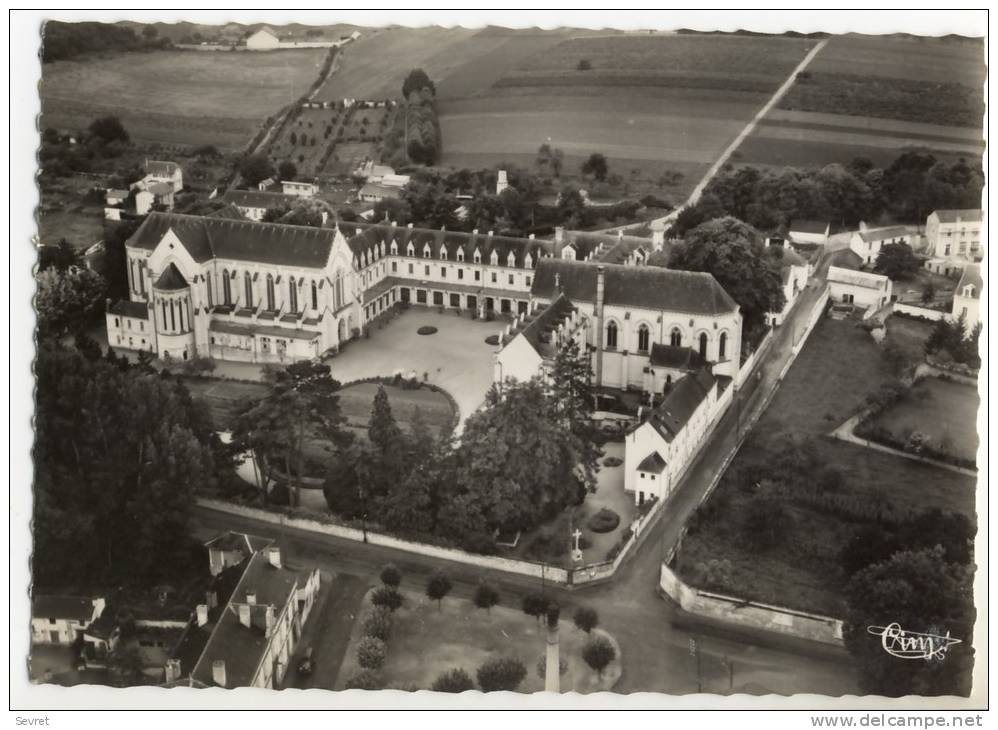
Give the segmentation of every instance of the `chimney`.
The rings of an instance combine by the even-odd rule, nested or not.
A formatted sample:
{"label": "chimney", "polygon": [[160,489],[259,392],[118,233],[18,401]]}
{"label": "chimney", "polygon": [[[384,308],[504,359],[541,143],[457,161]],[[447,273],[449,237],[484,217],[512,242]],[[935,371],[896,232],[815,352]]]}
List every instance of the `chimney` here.
{"label": "chimney", "polygon": [[179,659],[170,659],[166,661],[165,670],[165,682],[169,683],[177,680],[180,678],[181,670],[181,663]]}
{"label": "chimney", "polygon": [[475,228],[474,230],[473,228],[472,234],[473,236],[477,236],[479,233],[479,229]]}
{"label": "chimney", "polygon": [[618,242],[621,241],[622,241],[624,234],[622,229],[618,231]]}
{"label": "chimney", "polygon": [[412,228],[413,230],[413,222],[412,224],[411,222],[407,224],[407,228],[411,230]]}
{"label": "chimney", "polygon": [[864,232],[868,230],[868,227],[865,221],[860,221],[859,224],[859,230],[860,232]]}
{"label": "chimney", "polygon": [[281,551],[278,546],[270,546],[267,551],[268,562],[274,567],[279,569],[282,568]]}
{"label": "chimney", "polygon": [[389,222],[392,228],[397,227],[397,222],[394,220],[393,220]]}
{"label": "chimney", "polygon": [[208,615],[209,607],[205,604],[200,604],[196,606],[197,624],[200,628],[204,626],[208,623]]}
{"label": "chimney", "polygon": [[534,233],[530,233],[528,236],[529,241],[530,240],[534,240],[535,239],[535,235]]}
{"label": "chimney", "polygon": [[256,605],[256,594],[252,591],[248,591],[246,595],[246,604],[251,606]]}
{"label": "chimney", "polygon": [[214,660],[212,663],[212,678],[215,684],[223,688],[227,686],[226,677],[226,665],[224,660]]}
{"label": "chimney", "polygon": [[491,237],[494,235],[494,230],[489,230],[488,232],[488,236]]}
{"label": "chimney", "polygon": [[605,267],[598,264],[597,269],[596,296],[595,309],[597,333],[596,334],[596,361],[595,384],[599,387],[602,383],[604,320]]}
{"label": "chimney", "polygon": [[275,608],[272,604],[267,606],[265,615],[266,623],[265,635],[269,638],[272,634],[276,623]]}
{"label": "chimney", "polygon": [[251,606],[247,604],[240,604],[238,607],[240,624],[247,628],[251,628]]}
{"label": "chimney", "polygon": [[558,225],[555,229],[555,237],[554,239],[556,243],[563,243],[564,239],[564,227]]}

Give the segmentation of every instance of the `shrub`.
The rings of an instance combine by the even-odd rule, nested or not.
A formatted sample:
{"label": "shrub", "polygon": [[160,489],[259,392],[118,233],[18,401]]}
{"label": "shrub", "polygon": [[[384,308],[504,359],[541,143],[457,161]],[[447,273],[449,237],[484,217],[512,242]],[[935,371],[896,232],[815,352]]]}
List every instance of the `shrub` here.
{"label": "shrub", "polygon": [[515,691],[527,674],[525,666],[518,659],[507,657],[502,657],[487,661],[477,670],[477,679],[481,690],[485,692],[500,691]]}
{"label": "shrub", "polygon": [[378,587],[373,593],[371,599],[374,606],[382,606],[393,612],[402,606],[403,602],[403,597],[399,592],[386,586]]}
{"label": "shrub", "polygon": [[383,688],[383,680],[376,672],[369,670],[362,670],[349,678],[345,685],[345,689],[378,690]]}
{"label": "shrub", "polygon": [[620,522],[620,517],[616,512],[608,508],[604,507],[592,516],[587,523],[588,528],[592,531],[598,533],[605,533],[610,532],[617,528]]}
{"label": "shrub", "polygon": [[609,639],[604,636],[598,635],[593,635],[586,643],[582,651],[583,658],[590,667],[596,671],[601,679],[606,668],[616,657],[616,651]]}
{"label": "shrub", "polygon": [[473,679],[464,669],[458,668],[453,668],[440,675],[436,678],[431,686],[431,690],[436,692],[457,693],[473,690],[475,686]]}
{"label": "shrub", "polygon": [[385,586],[394,589],[398,589],[402,576],[400,571],[393,563],[387,563],[382,569],[380,575],[380,579]]}
{"label": "shrub", "polygon": [[476,589],[474,596],[474,602],[477,607],[485,609],[490,612],[490,608],[499,603],[499,593],[489,584],[483,581]]}
{"label": "shrub", "polygon": [[364,636],[358,644],[357,651],[357,657],[359,665],[364,669],[375,670],[380,669],[383,665],[387,655],[387,648],[384,641],[375,637],[369,636]]}
{"label": "shrub", "polygon": [[620,466],[624,461],[618,457],[612,456],[606,457],[603,461],[603,465],[607,467],[615,467]]}
{"label": "shrub", "polygon": [[531,559],[541,561],[545,561],[554,560],[565,554],[568,550],[568,541],[566,537],[553,533],[542,533],[536,536],[531,542],[526,551],[526,556]]}
{"label": "shrub", "polygon": [[489,345],[494,346],[498,345],[500,340],[499,335],[491,335],[485,338],[485,343]]}
{"label": "shrub", "polygon": [[596,610],[590,607],[580,606],[575,611],[573,615],[573,621],[577,627],[587,633],[589,633],[598,626],[599,620],[598,614]]}
{"label": "shrub", "polygon": [[378,639],[382,641],[387,642],[390,637],[392,625],[392,610],[385,606],[377,606],[367,614],[364,621],[363,628],[364,635]]}
{"label": "shrub", "polygon": [[522,610],[527,615],[538,619],[546,614],[549,603],[548,599],[541,593],[534,592],[526,595],[522,601]]}
{"label": "shrub", "polygon": [[427,597],[438,602],[438,608],[442,607],[442,599],[452,590],[452,584],[449,578],[441,571],[436,571],[430,578],[427,584],[426,593]]}

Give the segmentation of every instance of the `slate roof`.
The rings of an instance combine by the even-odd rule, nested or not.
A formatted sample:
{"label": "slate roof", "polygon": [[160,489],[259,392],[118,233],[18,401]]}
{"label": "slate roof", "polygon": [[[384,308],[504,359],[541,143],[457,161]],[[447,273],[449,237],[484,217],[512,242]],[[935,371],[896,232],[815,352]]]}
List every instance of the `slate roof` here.
{"label": "slate roof", "polygon": [[248,556],[273,544],[273,540],[271,539],[234,531],[230,531],[222,534],[204,543],[205,547],[219,549],[227,552],[241,550]]}
{"label": "slate roof", "polygon": [[[216,620],[201,629],[213,627],[192,675],[192,680],[214,686],[212,668],[214,660],[224,660],[226,665],[226,680],[229,687],[248,686],[255,674],[268,641],[264,631],[266,607],[272,604],[277,618],[297,590],[299,574],[292,570],[274,567],[263,553],[258,552],[240,566],[245,566],[239,581],[229,600],[225,603]],[[256,605],[251,608],[251,627],[246,627],[240,623],[238,606],[246,603],[246,595],[251,592],[256,595]]]}
{"label": "slate roof", "polygon": [[519,333],[523,335],[537,353],[543,358],[553,357],[556,353],[552,341],[551,334],[575,309],[574,305],[563,295],[559,295],[553,302],[545,306],[530,319]]}
{"label": "slate roof", "polygon": [[384,198],[396,199],[400,197],[401,188],[380,183],[366,183],[360,190],[359,195],[363,196],[368,195],[375,195]]}
{"label": "slate roof", "polygon": [[859,235],[864,242],[878,241],[911,235],[905,226],[895,226],[886,228],[874,229],[869,229],[865,231],[859,231]]}
{"label": "slate roof", "polygon": [[828,231],[830,223],[826,221],[808,220],[792,220],[789,226],[789,232],[794,233],[824,234]]}
{"label": "slate roof", "polygon": [[257,190],[233,190],[226,191],[222,199],[226,202],[245,208],[269,209],[278,208],[298,202],[299,197],[278,192],[269,192]]}
{"label": "slate roof", "polygon": [[201,263],[215,258],[309,268],[324,268],[328,260],[336,233],[335,229],[265,223],[169,213],[152,212],[128,241],[126,246],[153,251],[170,229],[177,236],[195,261]]}
{"label": "slate roof", "polygon": [[[738,306],[710,273],[677,271],[654,266],[631,266],[601,263],[605,271],[604,304],[703,315],[727,314],[737,310]],[[538,264],[531,290],[532,297],[551,298],[556,290],[555,279],[557,275],[561,290],[574,302],[595,303],[598,266],[588,262],[553,259],[542,259]]]}
{"label": "slate roof", "polygon": [[641,472],[660,474],[664,471],[667,465],[665,461],[657,451],[650,454],[638,464],[637,470]]}
{"label": "slate roof", "polygon": [[87,597],[69,596],[37,595],[32,598],[32,618],[63,619],[78,621],[89,621],[94,615],[94,600]]}
{"label": "slate roof", "polygon": [[311,330],[262,325],[244,324],[216,320],[212,320],[209,325],[209,330],[214,332],[252,336],[258,336],[275,337],[310,341],[320,336],[320,332]]}
{"label": "slate roof", "polygon": [[839,283],[871,289],[878,290],[884,290],[889,279],[886,276],[842,268],[835,266],[831,266],[828,271],[827,280],[834,283]]}
{"label": "slate roof", "polygon": [[662,403],[652,411],[649,422],[667,442],[671,442],[682,430],[693,414],[714,387],[716,380],[707,367],[688,374],[675,383],[665,397]]}
{"label": "slate roof", "polygon": [[933,211],[941,223],[955,223],[958,217],[961,221],[970,222],[978,222],[982,221],[983,213],[982,209],[946,209]]}
{"label": "slate roof", "polygon": [[172,261],[159,277],[155,283],[153,288],[164,291],[173,291],[185,289],[190,286],[182,274]]}
{"label": "slate roof", "polygon": [[171,184],[164,182],[158,182],[149,185],[147,189],[154,195],[158,197],[162,197],[171,195],[174,193],[174,189]]}
{"label": "slate roof", "polygon": [[695,371],[703,367],[707,363],[699,352],[690,347],[665,345],[656,343],[652,345],[650,356],[650,365],[655,366],[691,371]]}
{"label": "slate roof", "polygon": [[207,217],[212,218],[239,220],[246,220],[246,217],[236,205],[232,203],[228,203],[223,207],[209,214]]}
{"label": "slate roof", "polygon": [[983,281],[981,275],[980,264],[968,264],[963,271],[955,292],[958,296],[963,296],[962,292],[966,286],[970,285],[974,286],[974,290],[972,298],[979,299],[981,295],[981,291],[983,287]]}
{"label": "slate roof", "polygon": [[591,253],[597,252],[602,244],[602,252],[595,256],[595,260],[603,261],[609,263],[623,263],[632,252],[639,247],[644,247],[649,253],[652,249],[651,239],[643,237],[613,234],[578,231],[563,231],[563,241],[565,245],[571,244],[576,251],[577,259],[583,259]]}
{"label": "slate roof", "polygon": [[531,239],[436,229],[428,229],[404,226],[393,226],[389,223],[368,224],[356,222],[348,223],[340,222],[339,227],[347,236],[350,247],[357,257],[367,252],[370,257],[376,250],[380,251],[380,244],[384,242],[386,255],[390,253],[390,245],[393,240],[397,241],[399,254],[405,256],[409,242],[413,242],[415,258],[422,258],[424,245],[430,244],[430,259],[439,263],[441,247],[447,251],[447,261],[456,262],[458,251],[462,251],[466,262],[473,262],[475,249],[479,250],[483,262],[487,264],[493,251],[497,253],[498,265],[506,266],[509,254],[513,253],[516,267],[523,268],[528,252],[535,267],[542,255],[549,255],[553,249],[553,242]]}
{"label": "slate roof", "polygon": [[148,319],[148,304],[144,302],[125,300],[118,300],[110,305],[108,309],[109,313],[131,318]]}

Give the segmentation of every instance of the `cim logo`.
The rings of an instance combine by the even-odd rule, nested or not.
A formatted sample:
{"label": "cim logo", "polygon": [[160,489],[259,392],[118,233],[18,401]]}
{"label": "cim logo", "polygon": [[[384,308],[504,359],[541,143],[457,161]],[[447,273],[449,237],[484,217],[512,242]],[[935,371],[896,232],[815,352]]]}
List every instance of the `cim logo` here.
{"label": "cim logo", "polygon": [[903,659],[923,659],[927,661],[944,659],[949,647],[962,642],[962,640],[951,637],[949,631],[942,635],[931,633],[925,633],[903,630],[899,623],[892,623],[887,626],[868,626],[868,633],[880,637],[883,649],[892,656]]}

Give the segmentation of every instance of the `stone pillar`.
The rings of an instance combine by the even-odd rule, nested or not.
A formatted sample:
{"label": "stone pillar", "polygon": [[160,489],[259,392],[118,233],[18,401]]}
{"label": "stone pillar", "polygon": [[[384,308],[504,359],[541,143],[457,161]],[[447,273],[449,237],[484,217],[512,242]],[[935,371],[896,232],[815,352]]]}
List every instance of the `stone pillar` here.
{"label": "stone pillar", "polygon": [[560,609],[556,604],[551,604],[548,609],[547,616],[546,654],[545,673],[545,692],[560,693],[560,654],[558,625]]}

